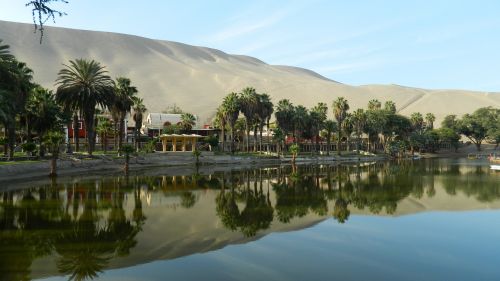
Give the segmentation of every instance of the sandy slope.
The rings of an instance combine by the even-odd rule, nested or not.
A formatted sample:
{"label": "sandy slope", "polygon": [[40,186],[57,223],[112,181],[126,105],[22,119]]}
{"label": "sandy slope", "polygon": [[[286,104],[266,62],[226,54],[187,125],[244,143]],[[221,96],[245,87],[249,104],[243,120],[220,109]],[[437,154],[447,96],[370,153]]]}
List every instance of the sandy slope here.
{"label": "sandy slope", "polygon": [[454,90],[429,90],[405,87],[396,85],[371,85],[356,87],[335,82],[309,70],[287,66],[272,66],[252,57],[237,55],[230,55],[218,50],[173,42],[156,40],[121,34],[56,28],[47,28],[42,46],[38,44],[38,35],[34,35],[32,25],[0,21],[0,38],[10,45],[12,53],[35,70],[35,77],[37,82],[52,89],[58,72],[69,59],[80,58],[92,58],[107,66],[113,76],[126,76],[131,78],[134,84],[138,87],[148,109],[153,112],[158,112],[175,103],[185,110],[198,114],[202,122],[210,119],[221,100],[228,92],[241,90],[244,86],[253,86],[260,92],[268,92],[275,102],[284,98],[290,98],[294,104],[302,104],[309,107],[321,101],[330,104],[332,100],[339,96],[344,96],[350,101],[351,108],[364,107],[370,99],[376,98],[382,101],[391,100],[395,101],[402,113],[408,115],[416,111],[424,113],[431,112],[437,116],[437,124],[447,114],[463,114],[485,106],[493,106],[500,107],[500,93],[489,93]]}

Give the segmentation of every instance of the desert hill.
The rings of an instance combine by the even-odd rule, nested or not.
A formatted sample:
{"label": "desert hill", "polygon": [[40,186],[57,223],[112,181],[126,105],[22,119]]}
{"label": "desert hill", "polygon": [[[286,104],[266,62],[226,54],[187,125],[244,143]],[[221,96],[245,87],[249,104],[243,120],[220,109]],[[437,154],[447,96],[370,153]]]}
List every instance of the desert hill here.
{"label": "desert hill", "polygon": [[124,76],[129,77],[138,88],[141,96],[150,112],[159,112],[175,103],[185,110],[199,115],[202,122],[210,119],[224,96],[229,92],[238,91],[247,86],[253,86],[259,92],[265,92],[271,95],[274,102],[287,97],[295,104],[301,104],[310,107],[320,101],[329,104],[338,96],[347,97],[352,109],[366,106],[369,100],[376,98],[383,102],[389,100],[395,101],[401,114],[408,115],[417,111],[424,113],[431,112],[437,116],[436,125],[448,114],[460,115],[473,111],[479,107],[490,106],[500,107],[500,93],[479,92],[456,90],[432,90],[413,88],[396,85],[377,85],[351,86],[328,79],[310,70],[295,67],[270,65],[256,58],[240,55],[231,55],[215,49],[195,46],[175,42],[156,40],[122,34],[47,27],[42,46],[38,42],[38,35],[33,34],[33,25],[0,21],[0,38],[11,47],[11,51],[20,60],[26,62],[35,72],[35,81],[49,88],[53,88],[57,73],[68,60],[78,58],[95,59],[107,67],[113,77]]}

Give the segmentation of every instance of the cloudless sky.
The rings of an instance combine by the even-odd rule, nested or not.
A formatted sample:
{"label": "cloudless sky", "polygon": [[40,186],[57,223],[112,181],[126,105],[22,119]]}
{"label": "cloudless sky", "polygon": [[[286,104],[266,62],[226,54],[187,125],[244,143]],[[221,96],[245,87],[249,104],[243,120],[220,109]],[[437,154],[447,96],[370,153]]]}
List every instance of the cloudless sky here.
{"label": "cloudless sky", "polygon": [[[334,80],[353,85],[370,84],[396,84],[426,88],[447,88],[489,91],[500,91],[500,1],[431,0],[427,1],[377,0],[359,0],[355,1],[335,0],[274,1],[197,0],[170,1],[166,0],[69,0],[69,4],[56,4],[69,15],[56,19],[54,26],[124,33],[215,48],[230,53],[254,56],[270,64],[292,65],[310,69]],[[31,22],[31,11],[23,4],[29,0],[0,0],[0,20]]]}

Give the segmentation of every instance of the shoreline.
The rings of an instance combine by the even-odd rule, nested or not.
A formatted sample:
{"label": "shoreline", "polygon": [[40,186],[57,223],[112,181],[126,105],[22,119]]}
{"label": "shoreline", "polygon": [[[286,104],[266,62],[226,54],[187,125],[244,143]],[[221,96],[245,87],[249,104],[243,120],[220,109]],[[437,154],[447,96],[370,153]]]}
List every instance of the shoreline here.
{"label": "shoreline", "polygon": [[[97,174],[108,173],[116,173],[123,172],[124,162],[123,158],[113,159],[106,157],[95,159],[87,159],[83,160],[75,159],[59,159],[57,162],[57,170],[58,176],[69,176],[87,173]],[[291,158],[287,157],[267,157],[228,155],[213,155],[213,153],[202,154],[199,161],[200,168],[235,165],[241,166],[272,165],[291,164]],[[166,167],[170,168],[183,167],[189,167],[194,168],[196,164],[195,158],[191,155],[181,155],[158,153],[153,153],[142,156],[133,156],[130,160],[130,173],[134,173],[141,170],[148,168]],[[50,160],[42,160],[38,162],[21,163],[23,162],[6,165],[0,165],[0,182],[22,181],[26,179],[47,178],[50,166]],[[379,155],[375,156],[347,156],[343,157],[331,156],[307,157],[298,157],[295,164],[331,164],[351,162],[367,162],[382,161],[390,159],[384,155]]]}
{"label": "shoreline", "polygon": [[[99,174],[108,173],[117,174],[123,172],[124,158],[115,158],[107,156],[97,156],[93,159],[79,159],[66,157],[57,161],[57,170],[58,176],[70,176],[86,174]],[[165,167],[178,171],[180,166],[183,170],[195,168],[196,159],[190,152],[167,153],[157,152],[144,155],[132,156],[130,160],[130,173],[133,174],[144,169]],[[214,167],[238,166],[239,167],[269,165],[291,164],[291,157],[244,155],[217,155],[212,152],[203,152],[199,160],[200,168],[208,170]],[[0,183],[19,182],[29,179],[37,179],[48,178],[50,160],[43,160],[36,162],[17,162],[12,164],[0,165]],[[386,161],[393,158],[383,154],[367,156],[363,155],[353,155],[337,156],[333,152],[331,156],[311,156],[299,155],[296,160],[296,164],[335,164],[365,162]],[[427,153],[419,155],[421,159],[440,158],[463,158],[470,154],[483,154],[496,153],[492,146],[486,144],[481,152],[473,151],[470,146],[461,148],[458,152],[450,151],[443,151],[439,153]]]}

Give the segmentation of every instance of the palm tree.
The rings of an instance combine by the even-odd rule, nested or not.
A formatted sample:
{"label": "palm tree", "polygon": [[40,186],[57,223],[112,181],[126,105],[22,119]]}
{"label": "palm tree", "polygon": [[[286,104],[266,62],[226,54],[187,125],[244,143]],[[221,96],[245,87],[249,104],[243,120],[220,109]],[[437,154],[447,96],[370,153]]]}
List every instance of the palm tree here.
{"label": "palm tree", "polygon": [[389,113],[394,114],[397,112],[396,105],[393,101],[386,101],[384,106],[384,110],[388,111]]}
{"label": "palm tree", "polygon": [[290,146],[289,151],[292,155],[292,165],[294,165],[296,160],[296,158],[300,150],[299,145],[296,143],[295,143]]}
{"label": "palm tree", "polygon": [[377,110],[381,109],[381,102],[376,99],[373,99],[369,101],[368,106],[368,110]]}
{"label": "palm tree", "polygon": [[107,153],[108,143],[107,144],[108,137],[113,131],[112,125],[111,125],[110,121],[106,118],[100,118],[97,126],[96,127],[96,132],[99,134],[101,141],[102,150],[106,153]]}
{"label": "palm tree", "polygon": [[181,126],[183,131],[187,132],[191,130],[196,124],[196,118],[193,114],[189,113],[182,113],[181,116]]}
{"label": "palm tree", "polygon": [[135,128],[134,132],[135,136],[134,138],[136,143],[136,150],[139,150],[139,146],[140,142],[139,143],[140,129],[141,129],[143,120],[144,114],[147,110],[147,109],[143,103],[143,99],[139,98],[137,98],[134,105],[133,110],[134,110],[133,119],[135,123]]}
{"label": "palm tree", "polygon": [[87,149],[91,156],[95,146],[94,139],[94,123],[96,108],[97,106],[108,107],[114,102],[114,82],[108,75],[104,67],[99,63],[93,60],[76,59],[69,61],[69,65],[64,65],[63,69],[59,71],[56,83],[57,87],[56,98],[60,104],[75,111],[80,111],[83,116],[85,124],[86,134],[88,144]]}
{"label": "palm tree", "polygon": [[346,148],[348,152],[350,149],[350,139],[352,134],[354,130],[352,118],[352,115],[348,113],[346,116],[342,125],[342,132],[346,139]]}
{"label": "palm tree", "polygon": [[295,139],[295,143],[298,143],[300,138],[305,130],[306,130],[308,125],[309,125],[309,114],[307,108],[301,105],[299,105],[295,107],[293,120],[294,124]]}
{"label": "palm tree", "polygon": [[333,103],[333,111],[336,121],[337,119],[338,126],[340,129],[338,130],[337,147],[337,151],[338,155],[341,155],[340,142],[341,144],[341,136],[342,130],[341,130],[344,121],[347,116],[347,112],[349,109],[349,105],[347,101],[344,97],[341,97],[337,98]]}
{"label": "palm tree", "polygon": [[315,149],[317,152],[319,145],[319,134],[322,129],[327,118],[327,114],[328,108],[326,104],[321,102],[315,106],[311,109],[310,113],[311,119],[311,129],[313,137],[315,137],[316,141],[316,145]]}
{"label": "palm tree", "polygon": [[276,121],[278,126],[283,132],[285,139],[290,131],[293,131],[294,127],[294,115],[295,109],[292,103],[287,99],[283,99],[278,102],[278,105],[275,114]]}
{"label": "palm tree", "polygon": [[9,50],[10,46],[2,44],[3,40],[1,38],[0,41],[0,86],[4,87],[7,82],[6,80],[11,77],[11,63],[15,58],[14,56],[10,54]]}
{"label": "palm tree", "polygon": [[118,77],[116,80],[115,94],[114,98],[115,98],[111,106],[111,110],[114,115],[118,117],[118,122],[119,126],[118,131],[118,151],[121,151],[124,136],[126,132],[125,123],[125,119],[127,115],[131,110],[134,105],[138,91],[136,87],[131,85],[131,79],[123,77]]}
{"label": "palm tree", "polygon": [[260,139],[259,150],[262,151],[262,137],[263,129],[264,125],[267,125],[267,129],[269,132],[269,125],[270,119],[274,110],[273,105],[271,98],[268,94],[264,93],[259,95],[259,102],[258,115],[259,123]]}
{"label": "palm tree", "polygon": [[332,120],[326,120],[324,123],[324,128],[326,132],[327,146],[327,155],[330,155],[330,146],[332,134],[337,130],[338,130],[338,127],[336,122]]}
{"label": "palm tree", "polygon": [[57,160],[59,156],[60,148],[60,147],[64,142],[64,135],[60,132],[56,131],[52,131],[47,134],[44,142],[45,142],[51,155],[51,170],[49,175],[53,177],[57,175]]}
{"label": "palm tree", "polygon": [[[56,128],[56,126],[60,124],[61,109],[57,103],[56,103],[54,94],[50,91],[39,86],[33,90],[31,97],[30,97],[26,106],[27,116],[28,116],[27,121],[30,125],[38,134],[40,141],[44,139],[45,134],[49,131]],[[40,156],[43,156],[44,152],[43,146],[41,144],[40,152]]]}
{"label": "palm tree", "polygon": [[256,116],[259,105],[259,98],[257,94],[255,88],[247,87],[242,90],[240,99],[241,105],[241,111],[245,118],[246,143],[246,151],[249,152],[249,136],[250,128],[251,124],[255,123]]}
{"label": "palm tree", "polygon": [[234,133],[236,122],[238,118],[240,111],[241,105],[239,95],[236,93],[232,92],[225,97],[223,101],[222,106],[224,114],[225,119],[230,128],[231,140],[231,152],[234,153]]}
{"label": "palm tree", "polygon": [[356,135],[357,149],[358,155],[360,152],[360,148],[361,136],[363,132],[363,128],[365,127],[367,117],[363,109],[360,108],[353,112],[352,117],[352,122],[354,131]]}
{"label": "palm tree", "polygon": [[0,89],[6,90],[7,97],[13,110],[10,117],[5,125],[7,130],[8,135],[9,159],[12,160],[14,156],[15,139],[16,131],[16,116],[24,116],[25,112],[25,106],[32,88],[34,86],[31,81],[33,78],[33,72],[25,63],[16,61],[14,58],[10,61],[4,61],[4,64],[8,67],[4,77],[0,78]]}
{"label": "palm tree", "polygon": [[120,152],[122,152],[125,156],[125,160],[124,171],[127,176],[129,172],[129,170],[130,154],[132,154],[135,150],[133,146],[126,144],[127,145],[123,145]]}
{"label": "palm tree", "polygon": [[223,106],[222,105],[218,107],[216,114],[214,123],[221,129],[222,146],[222,150],[224,153],[225,149],[225,138],[226,120]]}
{"label": "palm tree", "polygon": [[434,127],[434,125],[433,125],[436,118],[434,114],[430,113],[427,113],[425,117],[425,123],[426,127],[428,130],[432,130]]}
{"label": "palm tree", "polygon": [[410,119],[412,125],[414,130],[418,133],[421,134],[424,127],[424,120],[422,114],[418,112],[416,112],[411,114]]}

